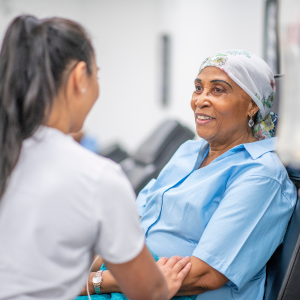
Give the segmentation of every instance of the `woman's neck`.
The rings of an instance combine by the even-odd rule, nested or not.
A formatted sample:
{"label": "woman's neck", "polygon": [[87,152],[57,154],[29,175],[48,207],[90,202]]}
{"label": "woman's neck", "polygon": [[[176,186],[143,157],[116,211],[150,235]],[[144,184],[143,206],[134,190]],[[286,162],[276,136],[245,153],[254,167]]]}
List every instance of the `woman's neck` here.
{"label": "woman's neck", "polygon": [[49,127],[57,129],[61,131],[66,134],[70,132],[70,115],[65,99],[55,99],[53,106],[50,113],[47,121],[45,125]]}
{"label": "woman's neck", "polygon": [[227,139],[229,140],[218,142],[220,141],[213,141],[209,142],[209,152],[205,159],[203,161],[200,167],[200,168],[208,165],[214,160],[221,155],[234,147],[238,145],[246,143],[250,143],[256,141],[251,132],[246,132],[248,133],[242,134],[240,135],[235,138]]}

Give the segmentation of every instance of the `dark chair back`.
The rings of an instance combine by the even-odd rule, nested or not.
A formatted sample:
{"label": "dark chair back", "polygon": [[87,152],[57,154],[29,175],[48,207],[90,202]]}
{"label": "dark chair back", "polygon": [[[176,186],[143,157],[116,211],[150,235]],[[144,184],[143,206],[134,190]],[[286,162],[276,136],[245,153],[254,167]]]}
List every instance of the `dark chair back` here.
{"label": "dark chair back", "polygon": [[[267,264],[267,275],[264,300],[295,300],[300,299],[300,203],[298,198],[295,210],[289,223],[285,237],[282,244],[277,249]],[[298,176],[297,181],[298,189],[299,187],[300,177]],[[297,174],[300,174],[299,170]]]}
{"label": "dark chair back", "polygon": [[168,120],[161,124],[142,144],[138,149],[135,154],[120,163],[121,167],[128,177],[137,195],[141,190],[152,178],[156,178],[162,169],[167,163],[182,143],[194,138],[195,134],[191,130],[174,120]]}
{"label": "dark chair back", "polygon": [[[288,226],[283,242],[276,250],[267,264],[267,276],[266,280],[264,300],[295,300],[300,299],[300,202],[298,198],[294,212]],[[275,76],[276,91],[276,95],[272,109],[272,111],[278,113],[279,101],[281,97],[281,87],[282,75]],[[291,168],[287,168],[287,171],[290,177],[298,189],[300,188],[300,170],[296,170]],[[279,117],[279,123],[280,121],[280,115]]]}

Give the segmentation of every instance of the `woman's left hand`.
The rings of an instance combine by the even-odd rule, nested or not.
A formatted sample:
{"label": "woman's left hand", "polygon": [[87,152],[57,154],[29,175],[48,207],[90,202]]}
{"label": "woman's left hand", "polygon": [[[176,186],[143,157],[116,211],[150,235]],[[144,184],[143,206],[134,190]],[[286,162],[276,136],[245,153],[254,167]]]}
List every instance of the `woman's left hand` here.
{"label": "woman's left hand", "polygon": [[164,275],[166,279],[168,286],[169,291],[168,298],[169,299],[171,299],[177,292],[181,286],[182,283],[184,279],[187,275],[191,268],[190,259],[189,257],[182,258],[181,256],[174,256],[170,258],[171,259],[164,257],[160,258],[157,263],[158,266]]}

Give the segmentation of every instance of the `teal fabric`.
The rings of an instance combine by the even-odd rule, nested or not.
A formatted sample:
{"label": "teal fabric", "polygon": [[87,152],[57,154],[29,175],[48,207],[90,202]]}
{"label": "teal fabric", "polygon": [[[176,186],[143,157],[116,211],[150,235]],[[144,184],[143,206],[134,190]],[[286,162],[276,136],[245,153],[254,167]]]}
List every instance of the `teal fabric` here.
{"label": "teal fabric", "polygon": [[[92,300],[130,300],[123,295],[124,294],[118,293],[112,293],[110,294],[103,294],[99,295],[95,294],[90,296]],[[172,298],[172,300],[192,300],[196,299],[197,295],[193,296],[177,296]],[[89,300],[89,297],[87,296],[79,296],[74,300]],[[151,253],[156,262],[159,258],[150,250]],[[104,271],[107,270],[105,264],[103,264],[100,269]]]}

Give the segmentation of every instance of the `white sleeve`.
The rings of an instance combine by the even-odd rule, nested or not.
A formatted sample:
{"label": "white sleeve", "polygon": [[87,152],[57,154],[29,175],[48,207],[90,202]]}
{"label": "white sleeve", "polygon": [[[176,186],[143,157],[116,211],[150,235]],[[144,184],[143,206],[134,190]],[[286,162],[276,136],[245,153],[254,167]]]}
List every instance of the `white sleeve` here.
{"label": "white sleeve", "polygon": [[135,195],[130,183],[120,167],[116,164],[108,163],[103,171],[95,197],[99,205],[95,205],[96,216],[98,223],[98,229],[95,246],[95,253],[99,255],[106,261],[117,264],[127,262],[135,258],[142,250],[145,242],[143,234],[139,224],[139,218],[135,201]]}

